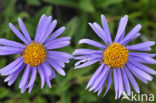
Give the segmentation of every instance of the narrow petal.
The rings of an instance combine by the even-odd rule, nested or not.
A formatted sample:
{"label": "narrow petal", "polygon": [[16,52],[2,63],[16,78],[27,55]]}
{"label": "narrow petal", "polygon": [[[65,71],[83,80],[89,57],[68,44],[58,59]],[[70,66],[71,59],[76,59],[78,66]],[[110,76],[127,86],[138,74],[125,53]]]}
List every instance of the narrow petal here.
{"label": "narrow petal", "polygon": [[61,55],[49,53],[48,52],[47,57],[63,62],[68,63],[69,63],[69,59]]}
{"label": "narrow petal", "polygon": [[139,52],[129,52],[129,55],[136,56],[136,57],[140,57],[144,56],[147,57],[147,56],[151,57],[155,57],[156,55],[156,54],[152,54]]}
{"label": "narrow petal", "polygon": [[19,69],[22,65],[25,65],[24,60],[21,60],[20,62],[8,71],[6,72],[3,71],[2,73],[1,71],[1,75],[6,76],[4,75],[8,75],[14,72]]}
{"label": "narrow petal", "polygon": [[[14,75],[8,82],[9,87],[11,85],[15,82],[20,72],[24,69],[25,65],[21,65],[23,66],[18,70],[16,71],[18,72],[14,72]],[[12,75],[11,73],[10,75]]]}
{"label": "narrow petal", "polygon": [[45,61],[50,61],[51,60],[56,62],[60,67],[64,68],[65,66],[64,62],[62,62],[59,60],[54,59],[47,57],[47,60]]}
{"label": "narrow petal", "polygon": [[82,68],[88,66],[97,62],[101,61],[103,59],[93,59],[95,60],[91,60],[87,62],[75,67],[75,69]]}
{"label": "narrow petal", "polygon": [[51,69],[52,69],[48,63],[44,62],[45,63],[42,63],[43,68],[47,77],[48,77],[48,79],[52,76],[52,72]]}
{"label": "narrow petal", "polygon": [[45,35],[42,39],[40,43],[44,43],[44,42],[47,38],[53,31],[55,28],[57,24],[57,20],[53,20],[50,25],[48,29],[45,34]]}
{"label": "narrow petal", "polygon": [[114,83],[115,93],[115,99],[117,99],[118,95],[118,81],[117,72],[115,68],[113,70],[114,79]]}
{"label": "narrow petal", "polygon": [[29,42],[23,35],[13,24],[9,23],[9,26],[10,28],[18,38],[22,40],[25,44],[29,44]]}
{"label": "narrow petal", "polygon": [[89,23],[89,24],[96,34],[107,44],[108,44],[105,37],[101,35],[103,34],[98,30],[96,26],[98,26],[91,23]]}
{"label": "narrow petal", "polygon": [[108,24],[106,19],[104,15],[101,15],[101,17],[102,25],[106,34],[107,39],[110,44],[112,44],[111,34],[110,33]]}
{"label": "narrow petal", "polygon": [[134,63],[130,61],[128,62],[130,62],[137,67],[142,70],[146,72],[151,74],[156,75],[156,71],[155,71],[150,68],[146,66],[145,65],[133,60],[134,62]]}
{"label": "narrow petal", "polygon": [[19,57],[11,63],[8,65],[4,67],[0,70],[0,73],[4,73],[9,71],[13,68],[23,60],[23,56]]}
{"label": "narrow petal", "polygon": [[121,72],[121,69],[117,69],[118,80],[119,82],[118,81],[119,85],[118,83],[118,91],[119,89],[118,93],[119,91],[118,99],[119,99],[124,90],[123,84],[123,80]]}
{"label": "narrow petal", "polygon": [[99,32],[102,37],[102,38],[107,45],[108,45],[107,41],[106,32],[102,29],[100,25],[95,22],[93,24],[95,27]]}
{"label": "narrow petal", "polygon": [[45,76],[42,69],[43,69],[40,64],[38,67],[39,75],[40,73],[41,83],[41,90],[44,86],[45,80]]}
{"label": "narrow petal", "polygon": [[126,15],[122,18],[121,19],[121,20],[119,24],[118,30],[116,35],[115,40],[114,42],[118,42],[118,41],[123,33],[127,24],[128,19],[128,15]]}
{"label": "narrow petal", "polygon": [[32,67],[34,68],[30,68],[32,69],[31,76],[30,80],[27,87],[30,87],[28,88],[32,87],[33,83],[34,84],[36,77],[37,72],[37,68],[36,67]]}
{"label": "narrow petal", "polygon": [[93,84],[102,70],[104,66],[104,63],[102,63],[98,68],[89,81],[86,88],[90,87],[92,84],[93,86]]}
{"label": "narrow petal", "polygon": [[104,66],[106,67],[103,67],[102,71],[99,75],[97,79],[96,79],[94,83],[89,90],[90,91],[94,90],[94,89],[98,88],[98,87],[103,80],[104,77],[107,72],[107,71],[109,67],[108,66]]}
{"label": "narrow petal", "polygon": [[47,17],[44,15],[42,15],[39,21],[36,32],[35,37],[35,41],[37,41],[39,39],[41,30],[42,30],[43,23],[46,21]]}
{"label": "narrow petal", "polygon": [[122,70],[122,74],[124,82],[124,86],[129,97],[131,93],[131,91],[130,86],[127,75],[124,68],[120,69]]}
{"label": "narrow petal", "polygon": [[42,70],[43,71],[46,83],[47,84],[50,89],[51,87],[50,78],[48,76],[46,71],[44,70],[48,69],[43,67]]}
{"label": "narrow petal", "polygon": [[140,33],[136,33],[136,34],[129,38],[128,40],[124,41],[124,39],[122,39],[119,43],[123,45],[125,45],[129,42],[137,38],[141,35]]}
{"label": "narrow petal", "polygon": [[25,70],[21,80],[19,84],[19,88],[23,88],[27,87],[28,82],[30,73],[30,69],[32,69],[28,64]]}
{"label": "narrow petal", "polygon": [[49,61],[51,62],[47,61],[59,74],[63,76],[65,76],[66,75],[63,69],[57,64],[56,63],[55,61]]}
{"label": "narrow petal", "polygon": [[52,18],[52,16],[48,16],[50,17],[47,17],[47,19],[44,23],[42,29],[41,33],[40,31],[40,36],[38,40],[36,41],[40,43],[42,42],[40,41],[44,38],[42,37],[46,37],[44,36],[47,35],[46,33],[48,29],[48,28],[50,25]]}
{"label": "narrow petal", "polygon": [[153,41],[148,41],[150,42],[146,42],[133,45],[125,47],[128,49],[131,50],[137,50],[143,48],[145,48],[155,45],[155,42]]}
{"label": "narrow petal", "polygon": [[110,69],[108,80],[107,87],[106,92],[105,90],[104,97],[106,95],[111,85],[112,79],[112,69]]}
{"label": "narrow petal", "polygon": [[64,47],[69,45],[71,43],[68,41],[63,41],[61,42],[55,42],[54,44],[50,45],[46,45],[46,49],[48,50],[49,49],[55,49]]}
{"label": "narrow petal", "polygon": [[29,34],[21,18],[18,18],[18,22],[21,30],[25,37],[29,42],[30,43],[31,43],[31,39]]}
{"label": "narrow petal", "polygon": [[62,34],[64,32],[65,28],[66,27],[62,27],[60,28],[53,33],[45,42],[45,43],[50,41],[56,38]]}
{"label": "narrow petal", "polygon": [[130,72],[126,66],[124,66],[124,68],[127,74],[128,79],[129,79],[132,86],[137,93],[140,93],[140,90],[138,85],[132,74]]}
{"label": "narrow petal", "polygon": [[13,41],[5,39],[0,39],[0,45],[10,46],[22,48],[25,48],[26,46],[20,43]]}
{"label": "narrow petal", "polygon": [[127,65],[129,69],[132,73],[137,75],[143,78],[143,79],[151,81],[153,78],[153,77],[143,71],[139,69],[135,66],[128,62],[127,61]]}
{"label": "narrow petal", "polygon": [[134,36],[135,35],[139,32],[142,26],[139,24],[137,25],[124,37],[120,42],[121,43],[123,43],[130,39],[132,39]]}
{"label": "narrow petal", "polygon": [[86,49],[76,49],[73,53],[73,55],[82,55],[86,54],[99,53],[103,53],[105,51],[103,50],[98,50]]}
{"label": "narrow petal", "polygon": [[104,49],[106,48],[106,46],[93,40],[87,39],[81,39],[79,42],[79,44],[85,43],[99,48]]}
{"label": "narrow petal", "polygon": [[73,56],[71,54],[59,51],[47,51],[47,53],[57,54],[68,58],[73,58]]}

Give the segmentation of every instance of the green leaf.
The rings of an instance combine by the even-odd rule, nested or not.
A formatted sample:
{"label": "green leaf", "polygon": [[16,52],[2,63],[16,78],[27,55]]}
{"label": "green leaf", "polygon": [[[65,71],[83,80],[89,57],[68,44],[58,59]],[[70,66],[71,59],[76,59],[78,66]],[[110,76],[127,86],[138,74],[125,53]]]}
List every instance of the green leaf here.
{"label": "green leaf", "polygon": [[95,0],[96,7],[103,8],[105,8],[109,6],[109,5],[116,4],[122,2],[122,0]]}
{"label": "green leaf", "polygon": [[65,37],[66,36],[74,37],[73,36],[77,28],[77,25],[79,22],[80,21],[78,17],[74,17],[73,19],[69,21],[67,25],[66,26],[65,25],[66,29],[64,33]]}
{"label": "green leaf", "polygon": [[77,3],[75,1],[71,0],[42,0],[48,3],[52,3],[53,4],[65,6],[72,7],[76,7],[77,5]]}
{"label": "green leaf", "polygon": [[92,0],[80,0],[79,7],[81,9],[84,11],[89,12],[94,12],[95,10],[93,5],[91,1]]}
{"label": "green leaf", "polygon": [[8,92],[9,92],[8,89],[7,89],[3,87],[1,87],[0,90],[0,99],[1,99],[7,96]]}
{"label": "green leaf", "polygon": [[33,101],[33,103],[47,103],[45,98],[41,97],[37,96],[39,97],[36,97]]}
{"label": "green leaf", "polygon": [[27,2],[31,5],[39,6],[40,5],[40,1],[38,0],[27,0]]}

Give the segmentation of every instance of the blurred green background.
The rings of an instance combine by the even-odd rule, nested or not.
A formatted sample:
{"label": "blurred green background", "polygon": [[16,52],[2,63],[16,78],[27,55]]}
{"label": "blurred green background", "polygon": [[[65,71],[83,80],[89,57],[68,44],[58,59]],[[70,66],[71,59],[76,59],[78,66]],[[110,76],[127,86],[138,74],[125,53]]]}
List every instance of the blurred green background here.
{"label": "blurred green background", "polygon": [[[128,14],[129,18],[128,24],[126,28],[126,33],[133,28],[136,24],[140,23],[142,26],[141,32],[142,36],[128,44],[133,44],[149,40],[156,41],[156,0],[0,0],[0,38],[4,38],[21,42],[10,30],[8,24],[10,22],[14,24],[18,27],[17,20],[18,16],[22,18],[32,38],[34,38],[34,36],[37,25],[39,19],[42,14],[46,14],[47,16],[52,15],[54,19],[58,20],[57,28],[62,26],[66,26],[66,29],[62,36],[68,36],[72,37],[71,45],[60,50],[62,50],[71,53],[77,48],[83,47],[87,48],[93,48],[86,45],[79,45],[78,41],[83,38],[89,38],[97,41],[102,42],[88,25],[88,22],[92,22],[97,21],[101,26],[100,18],[102,13],[108,18],[110,30],[113,38],[115,36],[120,18],[126,14]],[[52,87],[51,89],[45,85],[41,91],[40,86],[41,84],[39,74],[37,76],[33,90],[29,95],[27,91],[23,94],[20,93],[20,89],[18,88],[19,82],[21,78],[22,72],[15,83],[10,87],[6,86],[8,84],[3,82],[5,77],[0,76],[0,102],[9,103],[57,103],[112,103],[119,103],[130,102],[127,100],[115,100],[114,84],[111,85],[111,88],[105,97],[103,97],[103,93],[99,96],[98,96],[92,92],[88,92],[85,88],[89,79],[98,66],[97,64],[92,65],[88,67],[76,70],[73,69],[75,61],[71,60],[70,64],[66,64],[66,68],[64,68],[67,74],[65,77],[63,77],[57,74],[57,77],[51,81]],[[142,93],[151,94],[155,94],[155,103],[156,101],[156,76],[154,76],[153,81],[148,84],[145,84],[137,80]],[[14,55],[10,56],[0,56],[0,67],[1,68],[8,64],[15,59],[18,55]],[[151,52],[156,54],[156,45]],[[156,70],[156,65],[151,65],[149,66]]]}

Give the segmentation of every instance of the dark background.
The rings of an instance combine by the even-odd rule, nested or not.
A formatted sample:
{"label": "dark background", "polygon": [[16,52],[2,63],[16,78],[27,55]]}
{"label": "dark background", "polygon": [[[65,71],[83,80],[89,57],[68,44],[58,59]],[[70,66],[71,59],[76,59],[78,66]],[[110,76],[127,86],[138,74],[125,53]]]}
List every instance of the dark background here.
{"label": "dark background", "polygon": [[[136,25],[140,23],[142,26],[140,33],[143,35],[129,43],[129,45],[139,43],[143,41],[150,41],[148,40],[156,41],[156,0],[0,0],[0,38],[4,38],[21,42],[10,30],[8,24],[10,22],[14,24],[18,27],[17,20],[18,16],[22,18],[32,38],[34,38],[35,32],[37,25],[39,19],[42,14],[46,14],[47,16],[52,15],[53,19],[57,19],[58,23],[57,28],[62,26],[66,26],[66,29],[62,36],[68,36],[72,37],[71,45],[62,49],[64,51],[71,53],[77,48],[83,47],[88,48],[92,48],[91,46],[85,45],[79,45],[78,41],[83,38],[89,38],[97,41],[102,42],[88,25],[88,22],[92,22],[97,21],[101,26],[101,19],[100,21],[101,14],[104,14],[107,18],[109,22],[109,25],[112,36],[114,38],[117,31],[118,23],[121,17],[128,13],[129,19],[128,24],[126,28],[126,33],[132,29]],[[89,92],[85,88],[89,79],[98,66],[98,64],[91,65],[91,66],[76,70],[73,69],[75,61],[71,60],[70,64],[66,64],[66,68],[64,68],[67,74],[65,77],[63,77],[57,74],[56,78],[51,81],[52,87],[51,89],[45,85],[41,91],[40,86],[41,84],[39,74],[37,76],[34,87],[30,95],[27,90],[24,94],[20,94],[20,89],[18,88],[19,82],[21,78],[22,72],[14,84],[10,87],[6,86],[8,84],[3,82],[5,77],[0,77],[0,102],[9,103],[32,103],[30,102],[39,103],[101,103],[115,103],[126,102],[130,101],[120,99],[115,101],[114,83],[111,86],[111,88],[105,97],[103,97],[103,93],[99,96],[93,92]],[[154,75],[153,81],[148,84],[145,84],[137,80],[142,94],[156,94],[156,78]],[[18,55],[14,55],[10,56],[0,56],[0,67],[1,68],[8,64],[15,59]],[[156,53],[156,46],[153,47],[152,53]],[[149,66],[156,70],[156,65],[151,65]]]}

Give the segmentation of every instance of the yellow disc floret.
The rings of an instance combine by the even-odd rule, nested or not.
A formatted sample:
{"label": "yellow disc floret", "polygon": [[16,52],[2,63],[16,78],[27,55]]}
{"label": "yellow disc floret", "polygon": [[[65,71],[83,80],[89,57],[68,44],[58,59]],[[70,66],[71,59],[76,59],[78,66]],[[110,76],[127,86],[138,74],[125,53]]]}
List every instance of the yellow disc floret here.
{"label": "yellow disc floret", "polygon": [[30,65],[30,66],[34,67],[44,62],[46,58],[46,53],[47,55],[45,47],[41,44],[39,44],[35,42],[34,42],[30,44],[25,48],[24,52],[23,50],[24,61],[25,63]]}
{"label": "yellow disc floret", "polygon": [[118,43],[115,43],[111,45],[104,51],[103,56],[104,63],[108,65],[110,67],[117,68],[121,68],[125,65],[128,60],[128,55],[129,57],[128,51],[125,47]]}

